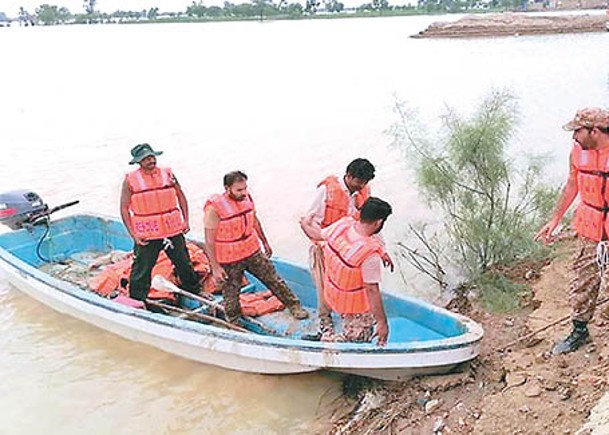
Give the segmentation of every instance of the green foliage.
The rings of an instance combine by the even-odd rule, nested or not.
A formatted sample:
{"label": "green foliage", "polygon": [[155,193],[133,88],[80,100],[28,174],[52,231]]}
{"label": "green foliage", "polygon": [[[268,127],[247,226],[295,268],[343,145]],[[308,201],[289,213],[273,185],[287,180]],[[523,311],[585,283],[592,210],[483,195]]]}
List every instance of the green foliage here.
{"label": "green foliage", "polygon": [[327,0],[323,3],[325,3],[325,8],[327,12],[334,13],[338,13],[342,12],[344,8],[344,4],[343,3],[338,1],[339,0]]}
{"label": "green foliage", "polygon": [[[518,110],[515,99],[509,92],[491,92],[474,115],[467,120],[451,110],[442,118],[446,136],[435,145],[432,138],[416,135],[412,127],[412,117],[399,102],[396,109],[402,120],[393,127],[394,143],[402,149],[410,162],[415,163],[417,183],[421,193],[432,209],[441,208],[444,218],[444,232],[451,249],[447,255],[456,258],[459,266],[471,282],[481,279],[491,266],[508,264],[538,254],[541,247],[532,241],[532,236],[541,225],[556,201],[558,190],[540,183],[545,160],[543,156],[523,156],[515,162],[507,156],[507,148],[518,121]],[[493,280],[499,286],[498,291],[509,299],[512,294],[501,281]],[[427,245],[428,251],[440,252],[439,246]],[[487,295],[492,284],[481,286]]]}
{"label": "green foliage", "polygon": [[[290,3],[287,7],[286,11],[287,11],[289,17],[299,17],[303,15],[304,10],[303,6],[299,3]],[[343,4],[341,3],[337,3],[341,5]]]}
{"label": "green foliage", "polygon": [[87,15],[93,15],[95,12],[95,7],[97,3],[97,0],[84,0],[83,2],[83,6]]}
{"label": "green foliage", "polygon": [[186,12],[187,16],[195,16],[200,18],[201,17],[205,16],[207,8],[201,2],[195,3],[194,0],[191,5],[187,7]]}
{"label": "green foliage", "polygon": [[305,4],[304,11],[309,14],[314,14],[316,13],[319,6],[320,6],[320,2],[317,0],[306,0]]}
{"label": "green foliage", "polygon": [[505,313],[515,311],[519,306],[519,301],[529,290],[523,285],[512,282],[508,278],[501,274],[493,272],[489,272],[478,277],[472,284],[482,296],[482,301],[487,311]]}
{"label": "green foliage", "polygon": [[159,8],[157,7],[153,7],[152,9],[151,7],[147,13],[147,18],[150,20],[155,20],[157,17],[159,12]]}
{"label": "green foliage", "polygon": [[71,15],[68,9],[64,7],[59,7],[54,5],[44,4],[36,8],[35,12],[38,22],[44,25],[53,25],[63,23],[70,19]]}

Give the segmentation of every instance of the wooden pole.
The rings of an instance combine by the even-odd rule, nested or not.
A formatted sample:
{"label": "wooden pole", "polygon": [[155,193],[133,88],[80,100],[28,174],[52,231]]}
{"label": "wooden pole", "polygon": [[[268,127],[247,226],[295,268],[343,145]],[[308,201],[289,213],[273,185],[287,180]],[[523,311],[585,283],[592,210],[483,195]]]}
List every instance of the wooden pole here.
{"label": "wooden pole", "polygon": [[241,332],[252,333],[247,329],[215,317],[200,313],[191,312],[183,309],[159,302],[147,299],[145,303],[153,306],[178,313],[184,316],[199,320],[205,321],[209,323],[213,323],[217,325],[225,327],[229,329]]}
{"label": "wooden pole", "polygon": [[[152,287],[158,290],[162,290],[172,292],[195,300],[213,309],[217,309],[221,313],[225,315],[225,310],[222,305],[214,301],[205,298],[201,296],[184,290],[180,288],[160,275],[155,275],[152,281]],[[249,316],[242,315],[242,318],[256,327],[268,334],[273,335],[278,335],[274,329],[270,328],[259,321]]]}

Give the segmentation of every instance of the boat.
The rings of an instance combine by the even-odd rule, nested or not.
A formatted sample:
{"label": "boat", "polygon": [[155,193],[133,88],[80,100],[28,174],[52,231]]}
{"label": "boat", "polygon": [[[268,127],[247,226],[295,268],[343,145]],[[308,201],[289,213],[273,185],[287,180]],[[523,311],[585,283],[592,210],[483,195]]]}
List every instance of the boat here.
{"label": "boat", "polygon": [[[26,222],[12,222],[11,230],[0,235],[0,266],[10,284],[40,302],[59,312],[69,315],[127,339],[146,344],[178,356],[228,369],[261,374],[291,374],[326,370],[386,380],[401,380],[417,375],[446,373],[478,356],[483,329],[473,320],[411,297],[383,294],[390,332],[388,344],[382,348],[373,343],[332,343],[306,340],[301,337],[315,329],[316,292],[308,268],[280,258],[272,258],[277,270],[312,316],[306,321],[296,321],[285,310],[264,315],[250,321],[244,320],[242,324],[248,331],[223,328],[215,323],[201,322],[199,318],[151,311],[122,304],[93,292],[85,286],[76,284],[49,273],[48,264],[60,266],[69,262],[87,264],[94,253],[98,255],[117,251],[131,251],[132,241],[121,221],[115,218],[91,214],[76,214],[51,221],[49,214],[62,207],[51,210],[30,198],[37,208],[29,214]],[[252,276],[248,276],[249,282],[241,292],[263,291],[264,286]],[[0,196],[0,221],[11,208]]]}

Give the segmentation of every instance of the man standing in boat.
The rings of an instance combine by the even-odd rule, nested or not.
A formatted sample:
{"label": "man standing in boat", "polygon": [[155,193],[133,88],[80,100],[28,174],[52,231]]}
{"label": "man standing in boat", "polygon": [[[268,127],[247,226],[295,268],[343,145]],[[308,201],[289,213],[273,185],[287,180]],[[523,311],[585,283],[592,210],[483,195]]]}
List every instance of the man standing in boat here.
{"label": "man standing in boat", "polygon": [[139,168],[127,174],[122,186],[121,199],[121,217],[134,242],[134,258],[129,281],[129,293],[132,298],[143,301],[147,297],[151,282],[151,273],[161,250],[165,252],[175,267],[176,274],[180,280],[183,289],[198,294],[201,289],[198,275],[194,270],[186,246],[184,234],[190,230],[187,199],[171,169],[158,167],[156,158],[163,151],[154,151],[148,143],[136,145],[131,151],[132,159],[128,164],[139,164]]}
{"label": "man standing in boat", "polygon": [[[370,196],[370,188],[369,183],[375,176],[375,168],[369,160],[362,158],[357,158],[347,165],[345,174],[341,177],[335,175],[331,175],[325,178],[318,184],[315,198],[308,212],[308,216],[323,229],[329,226],[344,217],[351,216],[357,219],[361,208],[364,203]],[[329,308],[324,300],[322,282],[324,270],[323,252],[321,244],[313,242],[309,250],[309,264],[311,272],[317,291],[319,331],[315,336],[310,336],[309,339],[319,339],[324,332],[332,329],[333,324]],[[383,263],[393,271],[393,264],[389,255],[384,251],[382,257]],[[378,239],[382,244],[382,237]]]}
{"label": "man standing in boat", "polygon": [[247,175],[240,171],[233,171],[224,176],[223,181],[225,190],[223,194],[212,195],[207,201],[204,208],[204,220],[206,249],[211,263],[213,276],[223,295],[227,321],[234,322],[242,315],[239,297],[244,271],[248,271],[261,281],[289,310],[296,319],[304,319],[308,317],[308,313],[301,305],[298,299],[283,280],[277,273],[271,261],[272,250],[256,214],[254,203],[247,189]]}
{"label": "man standing in boat", "polygon": [[570,157],[570,167],[569,176],[557,204],[553,217],[535,236],[535,240],[540,240],[544,243],[550,243],[553,239],[553,233],[563,217],[579,193],[580,201],[574,217],[573,225],[579,239],[579,245],[576,251],[573,263],[574,276],[570,284],[570,297],[573,328],[569,336],[555,345],[552,351],[556,354],[568,353],[576,350],[586,343],[589,337],[588,323],[593,317],[601,283],[606,279],[605,271],[609,262],[609,220],[607,213],[609,207],[609,111],[598,108],[585,108],[577,112],[573,119],[562,128],[572,132],[574,142]]}
{"label": "man standing in boat", "polygon": [[327,328],[323,333],[321,339],[327,341],[370,342],[375,335],[379,346],[385,346],[388,336],[388,324],[381,297],[380,290],[382,257],[385,251],[383,245],[377,237],[392,210],[388,203],[378,198],[370,197],[362,206],[357,220],[350,216],[341,218],[336,222],[322,229],[312,214],[300,220],[301,228],[312,241],[323,242],[324,269],[323,280],[323,296],[326,303],[331,310],[341,315],[344,330],[338,335],[332,328]]}

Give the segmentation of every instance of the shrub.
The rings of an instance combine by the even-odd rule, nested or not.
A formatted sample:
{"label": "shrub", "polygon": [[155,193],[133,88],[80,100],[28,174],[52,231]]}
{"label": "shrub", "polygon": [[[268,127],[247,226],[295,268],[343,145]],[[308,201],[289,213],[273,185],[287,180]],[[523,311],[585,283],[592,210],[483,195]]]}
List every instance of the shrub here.
{"label": "shrub", "polygon": [[[490,296],[491,288],[503,294],[508,287],[504,282],[499,286],[488,285],[498,280],[480,278],[491,266],[509,264],[539,253],[544,248],[532,241],[532,236],[549,214],[557,198],[558,188],[546,186],[540,181],[546,158],[538,155],[530,155],[514,160],[508,156],[507,150],[516,128],[519,113],[515,98],[509,91],[493,91],[484,100],[473,116],[464,118],[451,109],[442,119],[444,138],[436,139],[421,134],[412,111],[408,111],[402,102],[396,102],[395,110],[400,119],[392,126],[393,144],[403,151],[409,163],[414,164],[419,190],[432,209],[440,208],[443,215],[443,232],[446,237],[429,236],[422,231],[415,233],[419,239],[425,241],[423,250],[410,248],[405,244],[400,244],[403,254],[410,263],[442,284],[438,271],[447,269],[444,265],[453,257],[469,282],[485,282],[479,289]],[[442,249],[441,243],[448,244],[449,249]],[[419,258],[419,265],[415,264],[414,258]]]}

